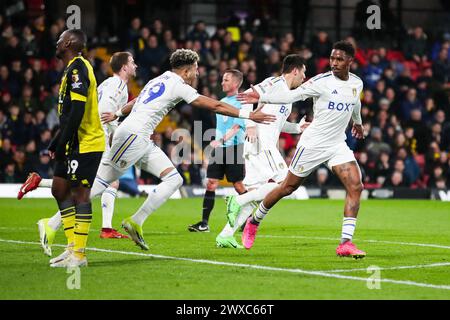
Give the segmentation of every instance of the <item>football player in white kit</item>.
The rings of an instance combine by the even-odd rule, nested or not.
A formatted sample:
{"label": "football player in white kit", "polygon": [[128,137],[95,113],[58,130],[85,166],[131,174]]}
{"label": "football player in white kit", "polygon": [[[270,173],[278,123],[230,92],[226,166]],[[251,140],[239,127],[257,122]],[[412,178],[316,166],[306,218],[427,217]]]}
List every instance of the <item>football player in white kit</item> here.
{"label": "football player in white kit", "polygon": [[[136,75],[136,70],[137,66],[134,61],[132,54],[128,52],[117,52],[110,58],[110,65],[113,71],[113,75],[101,83],[98,87],[98,107],[100,115],[111,112],[119,115],[129,113],[135,101],[128,103],[128,89],[127,84],[130,79]],[[112,228],[112,219],[114,208],[114,203],[118,187],[118,181],[114,181],[102,194],[101,200],[102,208],[102,230],[100,236],[102,238],[128,238],[128,236],[122,234]],[[40,236],[40,242],[45,254],[51,257],[52,253],[51,248],[56,232],[62,224],[60,211],[50,218],[38,220],[38,224]],[[52,179],[41,179],[37,173],[32,173],[24,184],[19,193],[19,200],[27,193],[39,187],[51,187],[52,183]],[[103,124],[106,142],[106,149],[102,156],[106,158],[110,147],[110,140],[118,124],[117,120]],[[54,262],[59,259],[55,258]]]}
{"label": "football player in white kit", "polygon": [[250,249],[253,245],[259,224],[274,205],[282,198],[289,195],[298,188],[309,174],[323,162],[336,174],[343,184],[347,192],[345,202],[341,241],[336,250],[337,255],[356,258],[362,258],[367,254],[356,248],[352,241],[360,204],[360,198],[363,187],[360,170],[354,155],[345,142],[346,137],[345,132],[350,120],[353,119],[352,134],[358,139],[364,138],[360,109],[361,109],[360,95],[364,85],[360,78],[349,72],[355,53],[354,47],[348,41],[339,41],[334,44],[330,57],[331,71],[318,75],[296,89],[288,92],[277,92],[267,93],[257,87],[251,92],[241,94],[240,99],[246,103],[288,103],[313,97],[314,104],[314,119],[302,135],[298,143],[296,152],[289,167],[289,172],[285,180],[265,197],[252,217],[248,218],[242,237],[244,247]]}
{"label": "football player in white kit", "polygon": [[[245,174],[244,184],[248,192],[235,196],[227,196],[226,200],[231,222],[226,225],[222,231],[216,238],[216,246],[224,248],[243,248],[237,242],[233,236],[236,231],[247,219],[257,204],[253,201],[261,201],[276,185],[284,180],[288,171],[287,166],[277,147],[280,132],[299,134],[309,125],[303,120],[299,123],[286,122],[292,110],[292,103],[286,104],[265,104],[261,110],[266,113],[275,115],[277,120],[269,124],[257,124],[248,119],[246,124],[247,138],[244,144]],[[305,77],[305,66],[304,61],[299,54],[291,54],[284,58],[281,71],[282,75],[278,77],[269,77],[256,86],[259,90],[267,92],[287,92],[300,86]],[[251,108],[254,106],[246,104],[243,108]]]}
{"label": "football player in white kit", "polygon": [[271,115],[267,115],[258,110],[254,112],[247,110],[239,110],[225,103],[198,94],[196,90],[192,87],[198,75],[198,65],[199,57],[197,53],[191,50],[183,49],[178,49],[170,56],[170,64],[172,69],[149,81],[143,89],[138,97],[131,113],[118,128],[115,133],[108,159],[104,159],[101,163],[92,190],[91,196],[101,193],[124,172],[131,166],[138,163],[142,169],[158,177],[162,180],[150,194],[143,204],[134,215],[124,219],[122,225],[130,235],[134,242],[144,250],[148,250],[148,246],[143,237],[142,225],[148,216],[165,202],[183,184],[183,179],[165,153],[154,144],[150,137],[156,127],[170,110],[175,107],[177,103],[183,100],[195,107],[201,107],[219,113],[234,117],[239,117],[261,122],[273,121],[275,117]]}

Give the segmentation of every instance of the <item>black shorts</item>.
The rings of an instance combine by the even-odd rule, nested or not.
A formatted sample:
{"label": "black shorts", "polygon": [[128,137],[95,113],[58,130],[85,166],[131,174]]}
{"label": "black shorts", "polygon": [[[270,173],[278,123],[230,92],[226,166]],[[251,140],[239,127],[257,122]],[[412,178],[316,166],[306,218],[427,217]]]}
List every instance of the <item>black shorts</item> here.
{"label": "black shorts", "polygon": [[227,147],[219,147],[215,149],[210,160],[210,163],[207,168],[207,178],[222,180],[225,175],[228,181],[233,183],[244,180],[245,174],[245,169],[243,155],[243,144],[239,144],[239,145]]}
{"label": "black shorts", "polygon": [[88,188],[91,188],[95,179],[96,175],[102,156],[103,152],[92,152],[83,154],[75,153],[67,155],[68,161],[56,161],[55,168],[54,176],[60,177],[65,179],[69,181],[72,187],[76,187],[80,185],[80,184]]}

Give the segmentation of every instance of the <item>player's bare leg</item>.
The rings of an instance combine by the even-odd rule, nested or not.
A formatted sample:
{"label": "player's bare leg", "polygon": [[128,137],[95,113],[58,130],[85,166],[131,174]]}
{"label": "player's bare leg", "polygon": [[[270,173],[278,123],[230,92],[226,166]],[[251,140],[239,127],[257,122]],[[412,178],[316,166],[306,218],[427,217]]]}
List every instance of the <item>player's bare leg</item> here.
{"label": "player's bare leg", "polygon": [[360,169],[356,161],[352,161],[339,165],[333,166],[333,172],[337,175],[347,191],[344,210],[344,216],[342,230],[341,242],[336,251],[337,255],[342,256],[349,256],[355,258],[363,258],[366,254],[362,251],[356,248],[356,246],[352,243],[352,239],[356,225],[356,221],[360,206],[360,199],[363,188]]}
{"label": "player's bare leg", "polygon": [[305,179],[304,177],[299,177],[295,175],[290,172],[288,172],[286,179],[278,186],[269,193],[260,204],[258,208],[252,216],[248,218],[242,236],[242,243],[246,249],[250,249],[253,245],[260,222],[264,219],[270,209],[282,198],[291,194],[300,187]]}
{"label": "player's bare leg", "polygon": [[238,194],[242,194],[246,192],[246,189],[242,181],[237,181],[239,182],[234,182],[233,185],[234,188]]}

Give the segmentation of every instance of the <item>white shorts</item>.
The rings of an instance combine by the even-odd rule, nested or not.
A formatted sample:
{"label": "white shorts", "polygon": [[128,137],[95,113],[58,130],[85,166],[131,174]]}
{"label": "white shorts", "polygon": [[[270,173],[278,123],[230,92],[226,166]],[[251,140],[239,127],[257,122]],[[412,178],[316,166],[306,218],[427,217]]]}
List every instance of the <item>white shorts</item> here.
{"label": "white shorts", "polygon": [[160,177],[161,173],[168,168],[176,169],[173,164],[164,152],[150,140],[141,137],[134,134],[129,134],[122,136],[114,136],[113,139],[111,148],[108,153],[102,160],[97,175],[109,183],[119,178],[127,169],[133,165],[135,165],[157,177]]}
{"label": "white shorts", "polygon": [[315,149],[311,147],[305,147],[301,145],[298,145],[294,156],[289,167],[289,171],[295,175],[301,177],[306,177],[316,168],[321,164],[325,163],[331,171],[333,166],[353,161],[356,161],[352,150],[350,150],[348,146],[344,141],[334,147],[326,149]]}
{"label": "white shorts", "polygon": [[272,180],[277,183],[284,180],[288,171],[286,163],[280,153],[277,149],[273,149],[269,150],[264,150],[257,154],[248,154],[244,156],[245,162],[245,177],[243,181],[244,185],[248,188],[255,188]]}

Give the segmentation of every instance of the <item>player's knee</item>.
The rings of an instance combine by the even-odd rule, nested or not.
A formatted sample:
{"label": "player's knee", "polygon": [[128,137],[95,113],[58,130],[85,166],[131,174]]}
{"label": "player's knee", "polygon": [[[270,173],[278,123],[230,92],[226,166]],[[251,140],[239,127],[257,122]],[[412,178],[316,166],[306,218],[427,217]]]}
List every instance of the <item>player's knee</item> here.
{"label": "player's knee", "polygon": [[218,185],[218,180],[212,179],[208,179],[207,184],[207,190],[210,191],[215,191],[217,189]]}
{"label": "player's knee", "polygon": [[349,193],[359,196],[362,192],[364,188],[363,184],[361,182],[357,182],[352,184],[349,189]]}
{"label": "player's knee", "polygon": [[183,184],[183,179],[176,169],[174,169],[171,171],[163,177],[162,178],[163,181],[166,182],[170,182],[170,183],[174,188],[175,189],[179,189]]}
{"label": "player's knee", "polygon": [[56,201],[61,202],[65,200],[70,197],[70,193],[67,192],[64,188],[60,188],[53,186],[52,185],[51,191],[52,195],[55,199]]}
{"label": "player's knee", "polygon": [[111,184],[110,182],[110,187],[113,188],[117,190],[119,187],[119,182],[117,179],[115,182],[114,180]]}

